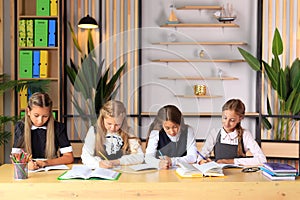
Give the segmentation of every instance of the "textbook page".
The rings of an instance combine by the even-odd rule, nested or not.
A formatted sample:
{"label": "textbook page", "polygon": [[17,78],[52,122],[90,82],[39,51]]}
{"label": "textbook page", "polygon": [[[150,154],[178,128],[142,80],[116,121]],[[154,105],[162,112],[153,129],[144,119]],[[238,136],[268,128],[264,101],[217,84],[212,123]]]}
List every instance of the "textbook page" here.
{"label": "textbook page", "polygon": [[30,170],[28,171],[32,173],[37,172],[43,171],[56,170],[68,170],[69,168],[68,166],[63,164],[64,165],[59,165],[47,166],[43,168],[41,168],[34,170]]}
{"label": "textbook page", "polygon": [[119,172],[109,169],[101,168],[100,167],[93,170],[88,167],[84,165],[76,165],[70,170],[69,170],[57,178],[60,180],[77,179],[75,178],[84,179],[88,179],[97,178],[111,180],[116,180],[119,178],[120,174]]}
{"label": "textbook page", "polygon": [[149,164],[138,164],[136,165],[131,165],[128,167],[134,170],[135,171],[152,170],[158,169],[156,167],[152,166]]}
{"label": "textbook page", "polygon": [[200,165],[198,164],[193,164],[193,166],[203,173],[204,176],[224,176],[223,170],[221,166],[217,163],[213,161],[212,162],[208,162]]}

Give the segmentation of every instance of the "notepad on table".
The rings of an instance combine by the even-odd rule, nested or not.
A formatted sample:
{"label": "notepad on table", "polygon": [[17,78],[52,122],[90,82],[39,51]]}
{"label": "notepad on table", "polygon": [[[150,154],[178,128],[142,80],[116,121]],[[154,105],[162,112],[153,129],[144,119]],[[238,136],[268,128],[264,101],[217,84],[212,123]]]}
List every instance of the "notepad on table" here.
{"label": "notepad on table", "polygon": [[34,170],[29,170],[29,172],[33,172],[31,173],[43,171],[56,170],[67,170],[70,168],[66,165],[54,165],[52,166],[47,166],[43,168],[41,168]]}
{"label": "notepad on table", "polygon": [[79,179],[85,179],[83,180],[93,179],[114,180],[118,180],[119,176],[120,178],[121,173],[110,169],[100,168],[100,167],[93,170],[88,167],[84,165],[76,165],[72,167],[72,169],[67,171],[58,177],[58,180],[62,180]]}
{"label": "notepad on table", "polygon": [[135,171],[151,170],[156,170],[157,168],[151,165],[146,163],[147,164],[142,164],[132,165],[128,167],[132,169]]}

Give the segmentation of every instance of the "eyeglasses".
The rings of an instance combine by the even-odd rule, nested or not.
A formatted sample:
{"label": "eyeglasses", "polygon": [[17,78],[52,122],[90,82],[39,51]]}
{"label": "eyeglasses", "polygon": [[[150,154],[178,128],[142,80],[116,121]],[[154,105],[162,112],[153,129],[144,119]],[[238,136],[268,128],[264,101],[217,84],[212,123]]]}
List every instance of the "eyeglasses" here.
{"label": "eyeglasses", "polygon": [[259,171],[261,169],[258,167],[245,167],[247,168],[243,168],[242,171],[242,172],[246,173],[255,172]]}

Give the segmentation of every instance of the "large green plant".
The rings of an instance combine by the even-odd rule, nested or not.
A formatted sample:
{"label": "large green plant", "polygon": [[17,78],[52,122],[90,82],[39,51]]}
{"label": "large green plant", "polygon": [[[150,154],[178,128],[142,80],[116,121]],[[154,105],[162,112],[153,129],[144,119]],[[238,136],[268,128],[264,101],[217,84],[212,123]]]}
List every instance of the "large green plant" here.
{"label": "large green plant", "polygon": [[[273,90],[277,93],[279,101],[279,114],[284,116],[285,115],[299,115],[300,109],[300,62],[298,58],[294,60],[291,66],[282,66],[281,63],[280,57],[283,53],[283,44],[281,36],[277,28],[276,29],[273,36],[272,47],[272,53],[273,57],[271,62],[269,65],[265,60],[260,61],[255,57],[245,50],[241,48],[238,48],[241,54],[253,70],[262,72],[265,71]],[[286,117],[280,117],[277,123],[273,127],[274,135],[274,139],[279,140],[287,140],[289,136],[293,129],[295,122],[292,118]],[[267,98],[267,110],[269,115],[272,115],[272,110],[270,104],[269,98]],[[265,117],[264,119],[265,124],[267,128],[270,123],[269,123]]]}
{"label": "large green plant", "polygon": [[[33,92],[39,91],[44,92],[48,91],[49,84],[50,80],[11,80],[8,78],[10,77],[5,74],[0,74],[0,96],[2,96],[6,91],[10,91],[15,89],[19,92],[25,89],[28,89]],[[9,127],[8,126],[13,124],[20,118],[17,116],[8,116],[0,115],[0,146],[8,142],[11,136],[11,132]]]}
{"label": "large green plant", "polygon": [[[72,26],[68,23],[74,44],[76,48],[81,55],[81,62],[77,67],[71,58],[70,60],[70,65],[66,65],[66,71],[70,81],[73,86],[74,86],[75,92],[73,96],[72,102],[76,110],[80,116],[84,119],[88,121],[87,126],[91,125],[90,123],[94,124],[97,118],[100,109],[104,103],[113,98],[116,94],[118,86],[117,87],[117,82],[121,76],[126,64],[125,62],[114,74],[110,72],[110,66],[106,70],[104,67],[104,60],[101,60],[99,64],[97,64],[93,40],[91,30],[88,30],[87,50],[87,54],[85,54],[80,46]],[[80,103],[84,100],[84,106]],[[81,94],[79,96],[75,94]]]}

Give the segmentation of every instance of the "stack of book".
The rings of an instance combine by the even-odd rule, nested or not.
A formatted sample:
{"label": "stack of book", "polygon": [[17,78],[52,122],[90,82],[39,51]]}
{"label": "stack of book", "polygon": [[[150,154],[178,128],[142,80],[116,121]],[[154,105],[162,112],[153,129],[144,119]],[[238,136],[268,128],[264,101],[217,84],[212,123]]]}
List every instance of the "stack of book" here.
{"label": "stack of book", "polygon": [[266,177],[271,180],[295,180],[295,179],[298,174],[297,169],[292,166],[288,164],[282,163],[275,163],[267,162],[269,163],[264,163],[264,165],[259,168],[262,170],[262,174]]}

